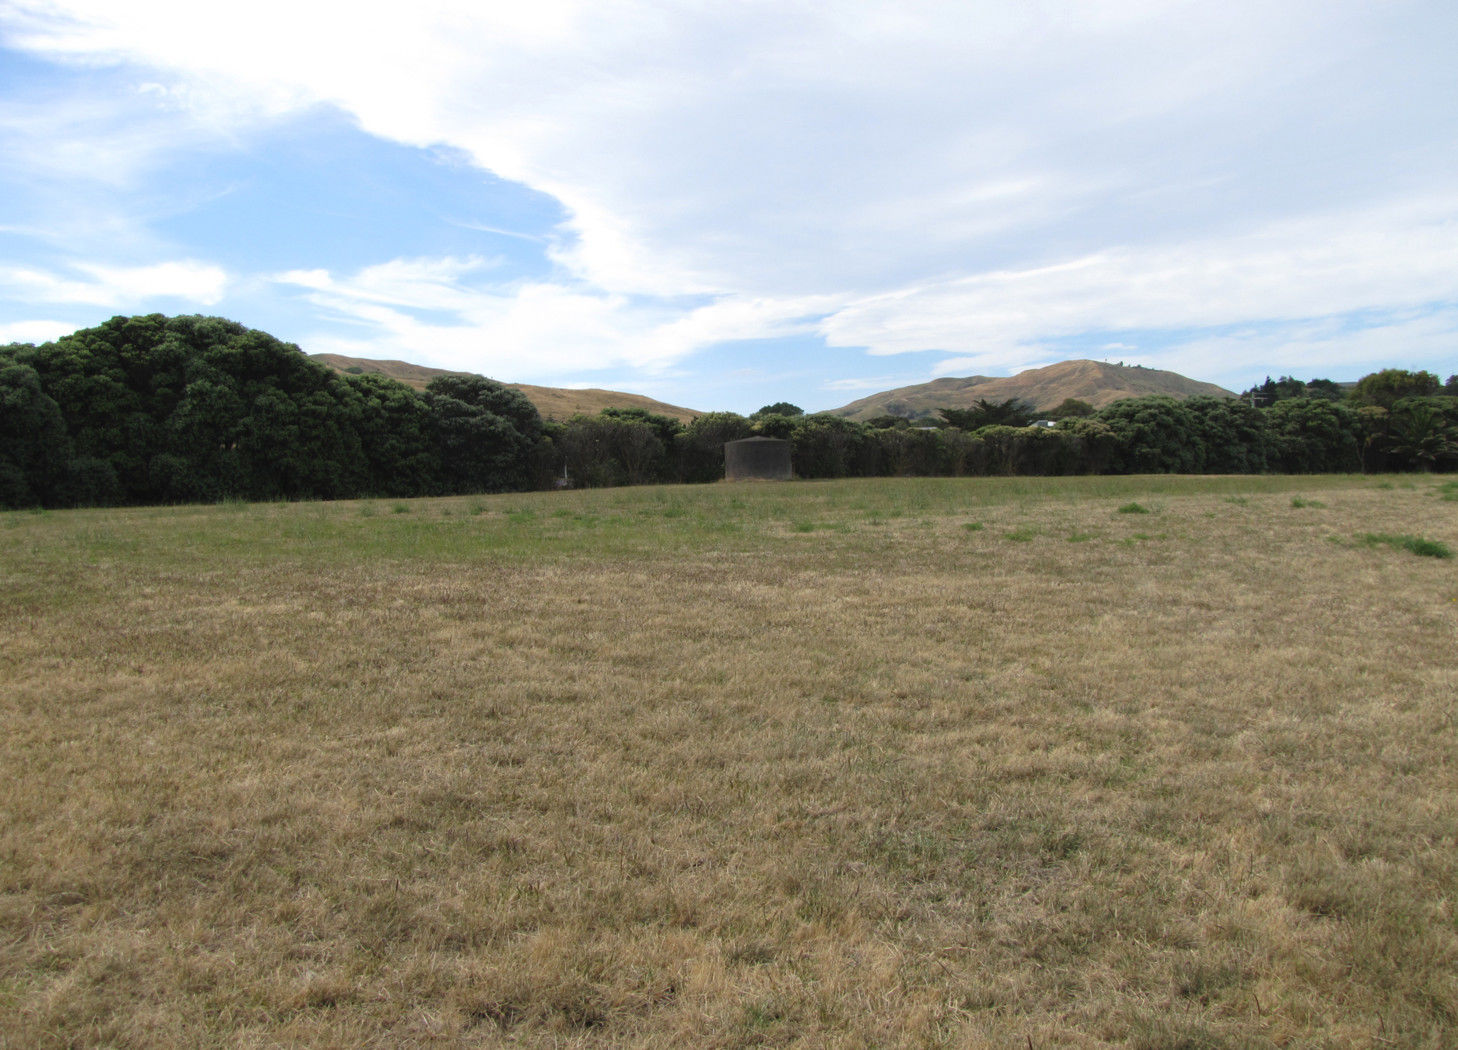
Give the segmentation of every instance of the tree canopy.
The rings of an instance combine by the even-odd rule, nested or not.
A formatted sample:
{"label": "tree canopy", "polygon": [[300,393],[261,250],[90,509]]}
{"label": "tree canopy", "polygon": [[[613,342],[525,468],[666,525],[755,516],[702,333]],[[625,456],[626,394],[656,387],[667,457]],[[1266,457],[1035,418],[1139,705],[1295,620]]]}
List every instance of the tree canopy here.
{"label": "tree canopy", "polygon": [[424,394],[377,376],[342,376],[305,356],[298,347],[221,317],[151,315],[117,318],[40,346],[13,344],[0,350],[0,396],[6,409],[0,431],[0,501],[11,506],[324,498],[526,488],[534,483],[533,448],[542,438],[542,421],[525,397],[482,377],[448,377]]}
{"label": "tree canopy", "polygon": [[1037,408],[1030,401],[1015,397],[1000,401],[990,401],[985,398],[978,398],[971,407],[963,409],[951,408],[942,408],[937,411],[951,425],[966,431],[974,431],[986,426],[1005,426],[1022,427],[1037,417]]}

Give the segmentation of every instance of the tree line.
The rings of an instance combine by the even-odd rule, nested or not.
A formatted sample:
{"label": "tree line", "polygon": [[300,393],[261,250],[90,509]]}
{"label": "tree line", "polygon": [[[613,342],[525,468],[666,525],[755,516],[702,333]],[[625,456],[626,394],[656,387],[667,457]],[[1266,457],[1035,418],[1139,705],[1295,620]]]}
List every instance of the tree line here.
{"label": "tree line", "polygon": [[342,376],[266,333],[217,317],[150,315],[118,318],[43,345],[13,344],[0,348],[0,507],[61,506],[432,495],[532,488],[547,471],[542,420],[532,404],[517,392],[483,377],[441,376],[422,393],[378,375]]}
{"label": "tree line", "polygon": [[1113,473],[1342,473],[1458,469],[1458,384],[1439,385],[1430,373],[1389,370],[1366,377],[1338,401],[1319,396],[1283,398],[1263,407],[1238,398],[1149,396],[1118,401],[1099,410],[1073,400],[1043,414],[1019,399],[939,410],[939,420],[910,420],[887,415],[861,423],[828,413],[806,414],[791,405],[767,406],[749,417],[712,412],[686,424],[639,409],[610,411],[549,426],[571,480],[587,485],[709,481],[723,477],[723,442],[757,435],[790,441],[794,473],[803,478],[904,475],[1053,475]]}
{"label": "tree line", "polygon": [[887,415],[864,423],[779,402],[749,416],[713,411],[687,423],[640,409],[612,409],[562,422],[544,421],[524,395],[482,376],[440,376],[421,392],[379,375],[340,375],[270,335],[218,317],[124,316],[45,344],[0,346],[0,507],[419,496],[577,486],[709,482],[723,478],[724,443],[757,435],[790,440],[795,474],[807,478],[900,475],[1143,473],[1295,473],[1454,469],[1458,464],[1458,376],[1443,384],[1431,373],[1389,369],[1365,377],[1347,391],[1325,380],[1270,379],[1238,398],[1141,396],[1098,409],[1073,399],[1041,414],[1019,399],[940,410],[938,418],[916,421]]}

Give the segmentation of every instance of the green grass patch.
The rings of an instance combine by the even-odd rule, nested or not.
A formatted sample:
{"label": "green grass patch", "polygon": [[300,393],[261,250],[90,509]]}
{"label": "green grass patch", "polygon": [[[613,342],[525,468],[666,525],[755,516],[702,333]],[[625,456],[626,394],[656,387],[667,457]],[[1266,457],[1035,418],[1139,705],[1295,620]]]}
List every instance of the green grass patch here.
{"label": "green grass patch", "polygon": [[1369,547],[1385,546],[1408,551],[1416,555],[1444,559],[1453,557],[1452,551],[1443,543],[1408,534],[1365,533],[1357,537],[1361,543]]}
{"label": "green grass patch", "polygon": [[966,523],[962,526],[966,531],[973,532],[982,531],[985,527],[983,523],[979,521]]}
{"label": "green grass patch", "polygon": [[1029,526],[1022,526],[1013,530],[1004,533],[1004,537],[1009,540],[1015,542],[1028,542],[1032,540],[1039,534],[1037,530]]}
{"label": "green grass patch", "polygon": [[1327,507],[1324,502],[1297,496],[1291,499],[1290,504],[1293,508],[1315,508],[1319,509]]}
{"label": "green grass patch", "polygon": [[1137,502],[1130,502],[1117,507],[1117,513],[1126,514],[1146,514],[1151,513],[1149,509]]}

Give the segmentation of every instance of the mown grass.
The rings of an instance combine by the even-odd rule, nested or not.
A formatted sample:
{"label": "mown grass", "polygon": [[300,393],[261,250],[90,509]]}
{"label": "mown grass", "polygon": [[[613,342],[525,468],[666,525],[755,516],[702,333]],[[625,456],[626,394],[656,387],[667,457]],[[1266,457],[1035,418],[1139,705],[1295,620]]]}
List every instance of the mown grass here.
{"label": "mown grass", "polygon": [[[1451,646],[1458,587],[1451,563],[1330,538],[1364,534],[1458,539],[1458,514],[1435,481],[1389,490],[1345,478],[1095,478],[872,481],[554,493],[393,502],[0,514],[0,1045],[473,1046],[1452,1046],[1458,1038],[1457,664]],[[1292,508],[1297,491],[1327,504],[1317,516]],[[1115,513],[1130,500],[1159,511],[1139,520]]]}

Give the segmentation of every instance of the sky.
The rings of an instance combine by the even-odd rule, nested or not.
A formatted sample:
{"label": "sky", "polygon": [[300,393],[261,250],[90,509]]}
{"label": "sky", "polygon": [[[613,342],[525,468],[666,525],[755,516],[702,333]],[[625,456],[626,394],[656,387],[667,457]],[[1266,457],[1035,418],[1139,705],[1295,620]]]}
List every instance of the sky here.
{"label": "sky", "polygon": [[482,373],[505,382],[626,390],[695,409],[748,412],[779,400],[822,411],[878,391],[948,376],[1001,376],[1075,357],[1147,365],[1240,391],[1272,375],[1351,380],[1386,366],[1458,373],[1458,4],[1451,0],[894,0],[512,0],[161,2],[157,0],[0,0],[0,341],[41,342],[124,313],[225,315],[305,349]]}

